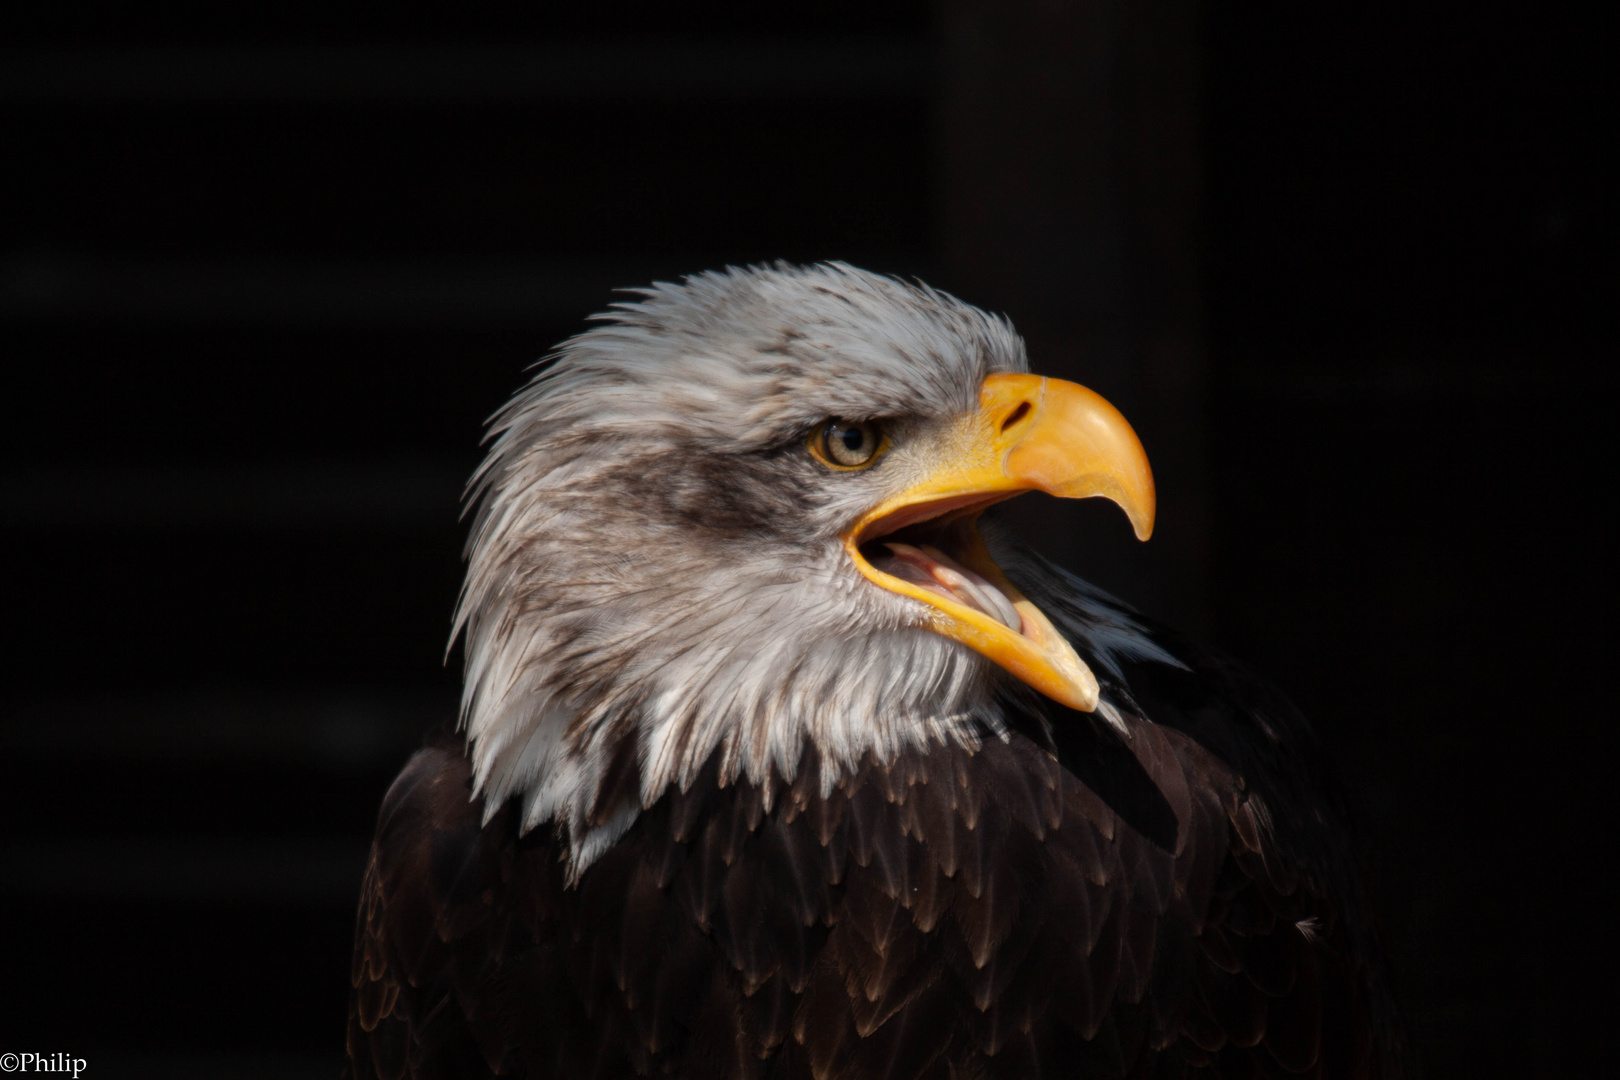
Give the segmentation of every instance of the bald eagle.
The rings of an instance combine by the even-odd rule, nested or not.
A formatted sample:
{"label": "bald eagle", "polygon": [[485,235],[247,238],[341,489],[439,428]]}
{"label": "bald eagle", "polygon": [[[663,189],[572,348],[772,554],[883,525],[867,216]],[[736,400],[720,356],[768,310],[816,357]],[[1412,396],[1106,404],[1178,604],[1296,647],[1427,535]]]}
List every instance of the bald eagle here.
{"label": "bald eagle", "polygon": [[460,733],[425,746],[386,793],[359,904],[347,1046],[353,1077],[1389,1077],[1406,1060],[1340,805],[1307,725],[1282,697],[1234,663],[1178,638],[979,519],[989,505],[1027,491],[1114,500],[1143,540],[1153,529],[1156,495],[1144,451],[1124,417],[1090,389],[1029,373],[1024,345],[1009,324],[944,293],[840,264],[733,269],[642,289],[567,343],[499,414],[469,497],[476,508],[456,626],[467,656]]}

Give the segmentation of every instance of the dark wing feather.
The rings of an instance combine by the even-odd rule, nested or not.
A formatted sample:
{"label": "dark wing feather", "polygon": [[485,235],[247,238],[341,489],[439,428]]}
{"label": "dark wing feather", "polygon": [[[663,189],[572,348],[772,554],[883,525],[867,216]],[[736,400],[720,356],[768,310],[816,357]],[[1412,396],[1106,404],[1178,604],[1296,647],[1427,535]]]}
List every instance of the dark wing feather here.
{"label": "dark wing feather", "polygon": [[824,795],[813,757],[791,784],[719,786],[715,769],[653,805],[572,889],[565,886],[558,839],[545,829],[519,839],[511,807],[480,828],[466,762],[457,749],[426,749],[411,761],[385,800],[359,917],[348,1047],[356,1077],[679,1075],[697,1077],[1398,1076],[1400,1062],[1339,819],[1296,716],[1224,664],[1200,661],[1187,670],[1149,664],[1125,672],[1136,705],[1157,719],[1123,741],[1082,716],[1029,713],[1022,728],[973,750],[946,746],[859,768]]}
{"label": "dark wing feather", "polygon": [[465,1076],[489,1075],[473,1033],[473,1025],[487,1010],[480,999],[458,1000],[458,951],[473,965],[495,959],[465,947],[469,936],[483,943],[501,878],[468,797],[466,769],[455,750],[435,749],[417,753],[391,787],[380,812],[377,836],[363,882],[352,972],[353,988],[347,1041],[351,1073],[356,1077]]}
{"label": "dark wing feather", "polygon": [[[1187,665],[1181,668],[1154,662],[1126,663],[1114,691],[1152,718],[1157,729],[1174,731],[1198,748],[1186,777],[1196,798],[1224,794],[1228,852],[1201,940],[1203,954],[1222,967],[1247,957],[1249,980],[1277,990],[1286,970],[1314,974],[1314,982],[1268,1002],[1272,1033],[1280,1033],[1298,1014],[1287,1011],[1319,995],[1308,1027],[1317,1032],[1324,1075],[1416,1075],[1399,1012],[1388,990],[1372,920],[1360,883],[1359,858],[1342,795],[1312,730],[1294,706],[1273,687],[1234,660],[1198,646],[1161,627],[1151,626],[1152,638]],[[1294,962],[1279,957],[1276,944],[1287,941]],[[1261,932],[1267,912],[1272,930]]]}

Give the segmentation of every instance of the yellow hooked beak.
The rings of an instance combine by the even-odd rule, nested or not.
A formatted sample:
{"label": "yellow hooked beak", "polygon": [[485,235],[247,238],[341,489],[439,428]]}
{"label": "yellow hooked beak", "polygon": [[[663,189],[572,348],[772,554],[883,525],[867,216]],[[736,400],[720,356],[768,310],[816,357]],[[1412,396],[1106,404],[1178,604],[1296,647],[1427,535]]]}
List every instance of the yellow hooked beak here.
{"label": "yellow hooked beak", "polygon": [[[929,605],[929,628],[971,647],[1054,701],[1084,712],[1096,709],[1099,689],[1095,676],[1041,611],[1022,595],[994,564],[976,530],[975,522],[987,505],[1033,489],[1064,498],[1107,497],[1123,508],[1141,541],[1151,536],[1155,512],[1155,488],[1145,452],[1133,430],[1118,410],[1093,391],[1073,383],[1031,375],[995,374],[984,379],[978,410],[961,417],[929,476],[874,508],[843,534],[845,546],[860,571],[876,585]],[[861,554],[861,545],[913,526],[926,529],[931,537],[949,538],[952,559],[975,572],[1010,601],[1022,625],[1015,629],[945,593],[951,590],[928,588],[878,569]],[[926,566],[932,559],[919,553],[918,558]]]}

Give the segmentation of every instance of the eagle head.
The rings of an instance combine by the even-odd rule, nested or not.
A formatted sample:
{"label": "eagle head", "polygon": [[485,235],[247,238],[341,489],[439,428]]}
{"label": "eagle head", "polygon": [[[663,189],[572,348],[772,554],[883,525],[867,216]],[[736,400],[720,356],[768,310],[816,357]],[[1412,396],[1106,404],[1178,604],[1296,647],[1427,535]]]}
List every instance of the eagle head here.
{"label": "eagle head", "polygon": [[1076,710],[1098,707],[1098,681],[1067,638],[992,558],[975,525],[987,505],[1036,488],[1063,497],[1107,496],[1125,509],[1141,539],[1151,532],[1155,494],[1145,455],[1129,425],[1107,402],[1082,386],[1030,375],[1024,345],[1008,323],[935,290],[837,264],[725,270],[641,290],[562,347],[492,422],[490,450],[471,488],[477,508],[456,627],[467,647],[463,721],[486,814],[519,797],[523,830],[551,821],[567,833],[575,876],[671,785],[689,786],[712,760],[721,781],[791,779],[814,752],[825,785],[869,754],[881,760],[934,740],[972,741],[1002,729],[999,702],[1020,683]]}

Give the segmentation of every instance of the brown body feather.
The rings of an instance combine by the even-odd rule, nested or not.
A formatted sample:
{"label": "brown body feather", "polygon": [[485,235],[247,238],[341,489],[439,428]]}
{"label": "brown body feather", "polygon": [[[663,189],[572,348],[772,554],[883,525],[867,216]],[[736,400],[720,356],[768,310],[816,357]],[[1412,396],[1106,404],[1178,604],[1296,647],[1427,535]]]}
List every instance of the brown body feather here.
{"label": "brown body feather", "polygon": [[519,837],[512,805],[483,827],[460,748],[427,748],[413,758],[386,798],[361,902],[348,1045],[355,1077],[691,1077],[1394,1076],[1402,1072],[1393,1019],[1377,974],[1337,814],[1290,759],[1308,736],[1288,712],[1232,711],[1228,672],[1160,669],[1155,710],[1180,724],[1135,723],[1131,739],[1117,742],[1074,714],[1060,719],[1055,742],[1044,723],[970,750],[945,746],[862,767],[822,798],[817,763],[810,759],[792,784],[719,786],[712,772],[658,800],[574,887],[566,887],[560,845],[550,828]]}

